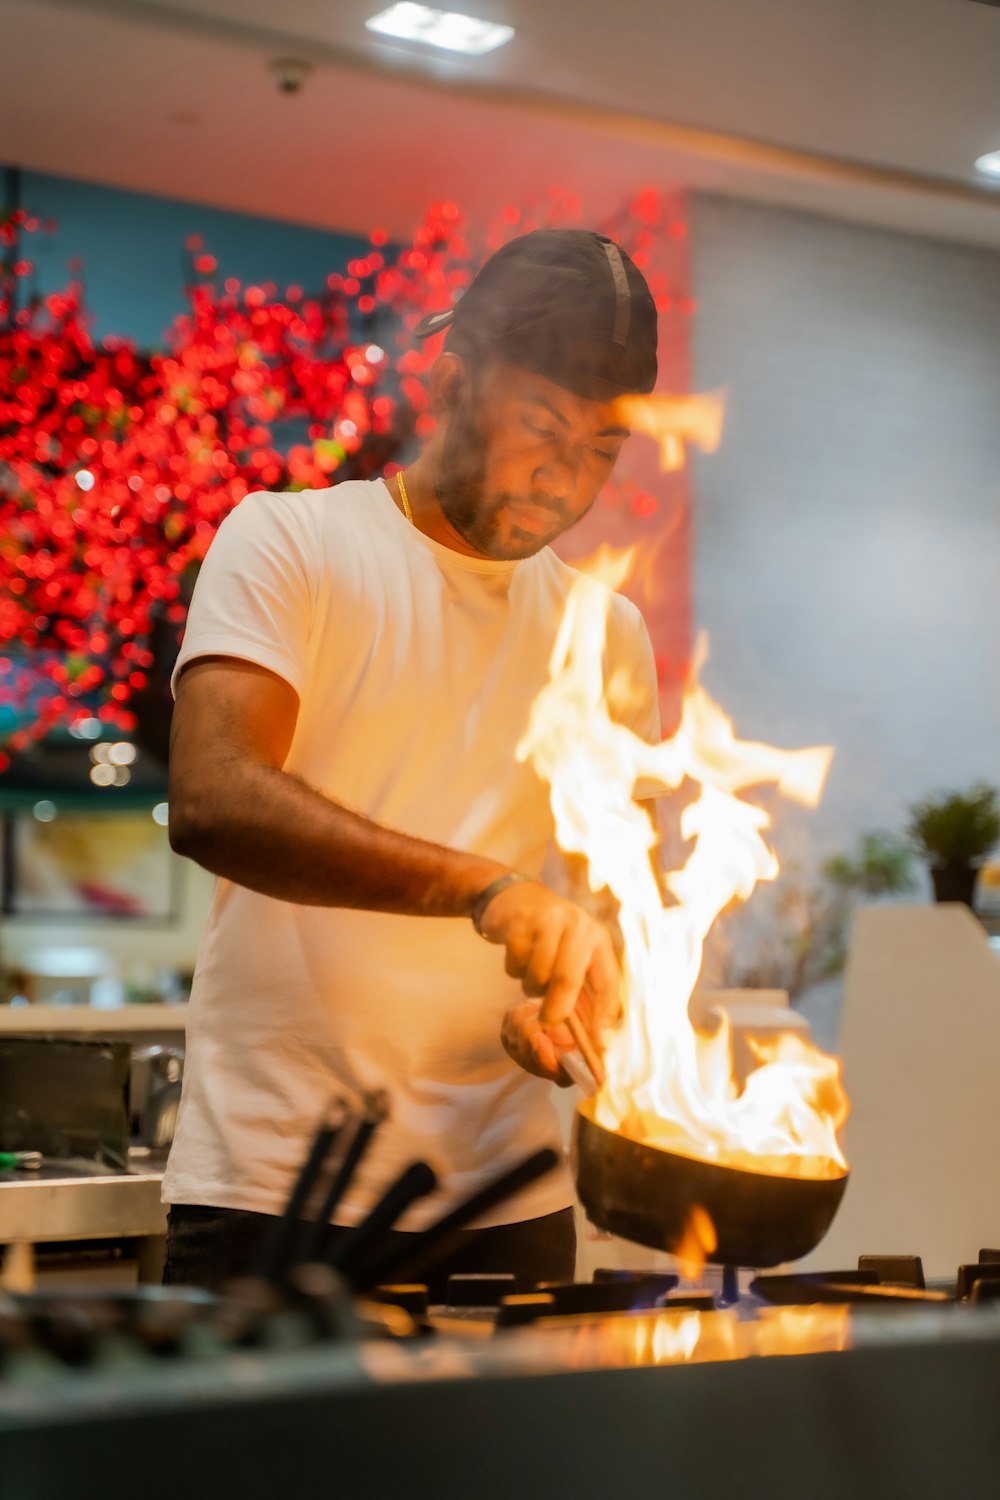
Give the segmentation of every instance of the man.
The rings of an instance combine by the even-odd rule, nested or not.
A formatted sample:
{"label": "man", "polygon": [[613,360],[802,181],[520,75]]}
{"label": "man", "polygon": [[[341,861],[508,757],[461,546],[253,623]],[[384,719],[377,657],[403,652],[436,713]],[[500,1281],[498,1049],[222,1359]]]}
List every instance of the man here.
{"label": "man", "polygon": [[[183,1099],[163,1191],[171,1210],[166,1277],[216,1286],[250,1265],[333,1094],[386,1090],[391,1107],[335,1220],[354,1226],[404,1165],[423,1157],[437,1170],[442,1188],[403,1219],[400,1233],[417,1230],[529,1152],[559,1140],[549,1083],[568,1081],[559,1063],[571,1011],[594,1035],[616,1014],[619,972],[606,927],[539,880],[553,828],[546,786],[515,755],[576,575],[546,545],[588,513],[628,434],[613,410],[619,395],[652,390],[656,375],[656,313],[644,277],[612,241],[583,230],[538,231],[511,242],[486,263],[454,310],[425,318],[419,336],[450,330],[428,379],[436,431],[417,462],[391,481],[347,482],[325,491],[249,495],[222,525],[200,575],[176,672],[170,787],[171,844],[218,876],[192,993]],[[528,1280],[572,1277],[575,1252],[571,1181],[562,1167],[489,1214],[450,1263],[453,1270],[511,1270]],[[637,610],[613,598],[605,670],[624,666],[640,689],[629,722],[647,738],[659,737],[652,649]]]}

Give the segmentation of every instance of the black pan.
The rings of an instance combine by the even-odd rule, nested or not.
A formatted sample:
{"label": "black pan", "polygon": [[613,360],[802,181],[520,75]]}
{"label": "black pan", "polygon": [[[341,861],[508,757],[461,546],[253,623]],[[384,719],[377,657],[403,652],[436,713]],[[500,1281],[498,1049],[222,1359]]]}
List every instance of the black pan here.
{"label": "black pan", "polygon": [[593,1100],[583,1100],[575,1111],[572,1153],[578,1195],[592,1223],[619,1236],[656,1249],[671,1251],[681,1245],[697,1207],[708,1213],[718,1240],[707,1259],[719,1265],[767,1267],[798,1259],[814,1249],[829,1228],[845,1191],[848,1173],[829,1178],[794,1178],[718,1165],[638,1142],[596,1123]]}

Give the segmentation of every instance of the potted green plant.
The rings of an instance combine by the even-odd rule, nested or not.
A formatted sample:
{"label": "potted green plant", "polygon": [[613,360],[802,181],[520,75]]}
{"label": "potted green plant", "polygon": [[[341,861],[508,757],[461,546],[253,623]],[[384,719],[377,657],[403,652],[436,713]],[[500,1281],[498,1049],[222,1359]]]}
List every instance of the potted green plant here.
{"label": "potted green plant", "polygon": [[927,798],[911,806],[907,832],[916,851],[929,862],[936,901],[958,901],[973,906],[979,866],[1000,840],[1000,794],[984,781],[979,781],[965,794],[957,793]]}

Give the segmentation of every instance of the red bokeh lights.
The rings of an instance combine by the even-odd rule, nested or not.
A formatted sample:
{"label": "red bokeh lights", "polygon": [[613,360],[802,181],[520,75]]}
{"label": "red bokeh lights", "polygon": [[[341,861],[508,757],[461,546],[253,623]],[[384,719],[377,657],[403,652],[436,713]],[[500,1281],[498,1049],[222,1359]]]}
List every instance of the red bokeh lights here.
{"label": "red bokeh lights", "polygon": [[[435,204],[408,244],[393,253],[384,230],[372,231],[368,257],[354,260],[316,295],[291,286],[281,295],[273,285],[246,287],[222,275],[198,236],[187,241],[192,274],[188,309],[175,319],[164,353],[143,354],[121,337],[92,342],[80,282],[16,308],[32,266],[22,244],[40,225],[22,211],[0,227],[7,270],[0,307],[0,653],[8,643],[31,661],[31,673],[0,656],[0,698],[20,724],[7,738],[6,749],[21,750],[53,728],[97,715],[126,734],[134,725],[128,700],[145,686],[150,629],[157,616],[181,624],[190,581],[223,518],[251,489],[306,489],[382,471],[404,444],[431,427],[422,377],[441,345],[437,338],[415,348],[410,332],[424,312],[448,306],[486,254],[514,235],[539,226],[575,222],[578,210],[571,198],[555,190],[535,208],[505,206],[483,236],[473,236],[456,204]],[[677,237],[676,206],[646,189],[605,228],[641,259],[661,306],[685,309],[667,271],[654,271],[654,250]],[[284,425],[294,423],[295,441],[283,436]]]}

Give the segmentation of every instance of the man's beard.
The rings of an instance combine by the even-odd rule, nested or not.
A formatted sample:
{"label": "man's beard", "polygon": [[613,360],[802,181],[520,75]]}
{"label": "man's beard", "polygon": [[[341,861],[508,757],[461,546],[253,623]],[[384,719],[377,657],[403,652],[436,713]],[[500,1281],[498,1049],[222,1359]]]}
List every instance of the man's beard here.
{"label": "man's beard", "polygon": [[[472,406],[463,403],[449,422],[436,475],[437,499],[446,518],[457,533],[480,554],[498,560],[517,560],[534,555],[568,527],[564,509],[545,500],[503,492],[493,497],[487,506],[484,497],[486,468],[487,438],[477,412]],[[507,506],[520,504],[546,510],[552,517],[552,529],[544,533],[529,532],[515,528],[505,539],[500,535],[499,515]]]}

